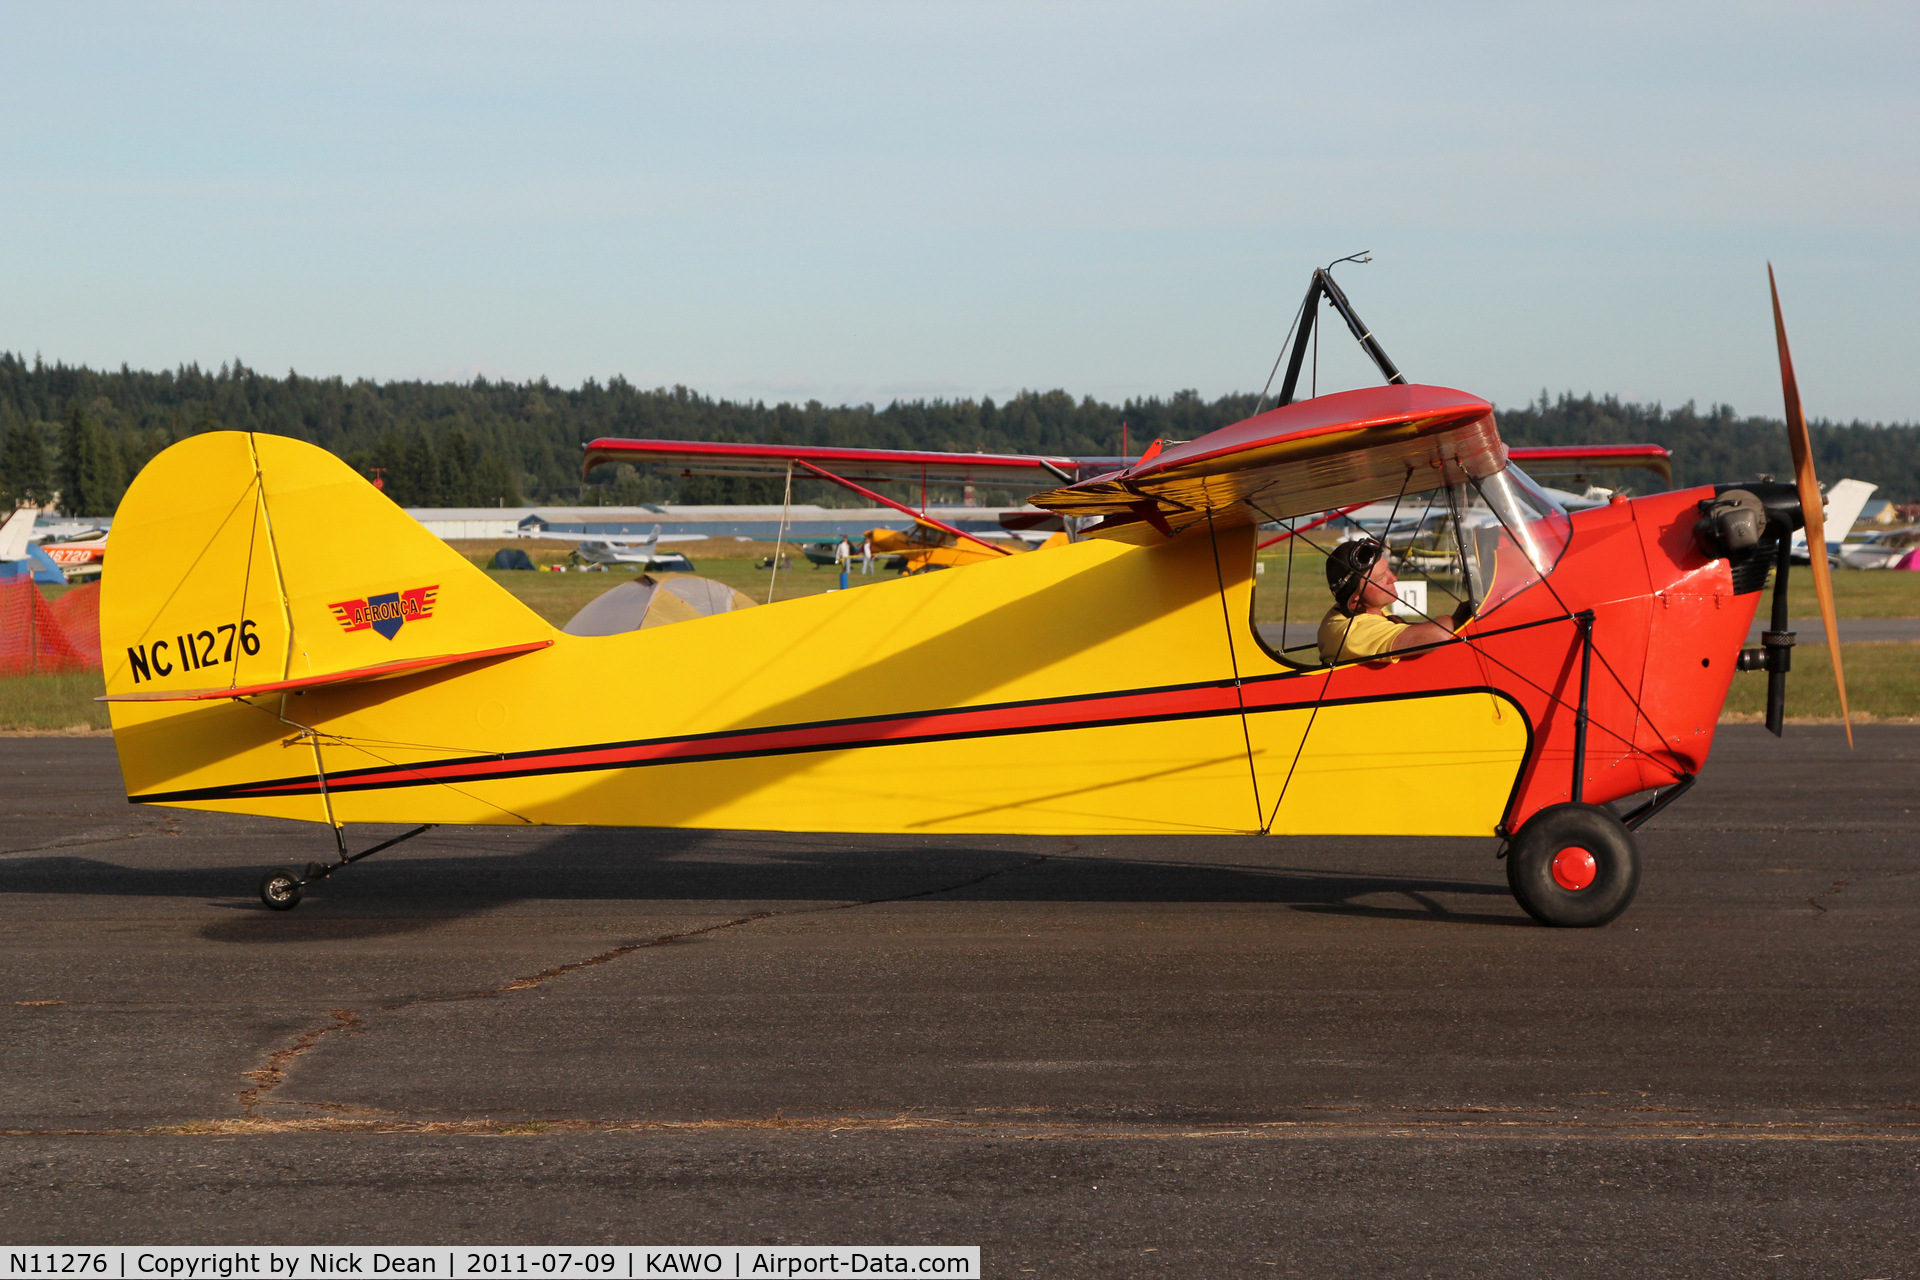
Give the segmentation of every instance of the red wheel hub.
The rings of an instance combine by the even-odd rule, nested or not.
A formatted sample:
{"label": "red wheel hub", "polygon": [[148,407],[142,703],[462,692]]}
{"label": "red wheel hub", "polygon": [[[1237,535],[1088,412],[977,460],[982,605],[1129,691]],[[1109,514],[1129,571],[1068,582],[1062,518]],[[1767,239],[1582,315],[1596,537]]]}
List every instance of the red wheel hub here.
{"label": "red wheel hub", "polygon": [[1553,879],[1563,889],[1574,892],[1586,889],[1593,883],[1597,874],[1597,864],[1592,854],[1586,849],[1574,845],[1563,849],[1554,857],[1551,868]]}

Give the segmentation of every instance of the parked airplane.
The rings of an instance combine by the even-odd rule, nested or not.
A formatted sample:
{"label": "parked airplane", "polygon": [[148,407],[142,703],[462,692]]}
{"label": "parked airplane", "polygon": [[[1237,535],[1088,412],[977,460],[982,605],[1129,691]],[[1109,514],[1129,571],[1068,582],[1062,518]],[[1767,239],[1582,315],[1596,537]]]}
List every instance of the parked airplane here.
{"label": "parked airplane", "polygon": [[60,565],[69,580],[75,577],[96,576],[103,572],[108,535],[105,531],[96,531],[98,536],[43,541],[39,547],[51,561]]}
{"label": "parked airplane", "polygon": [[651,534],[637,541],[617,540],[598,535],[583,535],[543,532],[538,536],[576,542],[576,556],[590,564],[607,565],[629,565],[652,570],[693,572],[692,562],[683,554],[676,552],[661,552],[658,548],[662,542],[703,541],[705,536],[696,534],[662,534],[659,525],[655,525]]}
{"label": "parked airplane", "polygon": [[1841,564],[1854,569],[1881,569],[1892,568],[1920,546],[1920,530],[1910,529],[1888,530],[1869,534],[1857,542],[1843,544],[1838,550],[1838,558]]}
{"label": "parked airplane", "polygon": [[0,580],[13,580],[25,576],[37,583],[52,585],[63,584],[68,580],[60,565],[39,546],[30,541],[38,511],[31,507],[21,507],[13,512],[0,527]]}
{"label": "parked airplane", "polygon": [[[1834,484],[1825,497],[1825,542],[1829,563],[1845,563],[1842,545],[1877,485],[1853,479],[1842,479]],[[1808,563],[1810,558],[1804,529],[1795,534],[1789,553],[1796,563]]]}

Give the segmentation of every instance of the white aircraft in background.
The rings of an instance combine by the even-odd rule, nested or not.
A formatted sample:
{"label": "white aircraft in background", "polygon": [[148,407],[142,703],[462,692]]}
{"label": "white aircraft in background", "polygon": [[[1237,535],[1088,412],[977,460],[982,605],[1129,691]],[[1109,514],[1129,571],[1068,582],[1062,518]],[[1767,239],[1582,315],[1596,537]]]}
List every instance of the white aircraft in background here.
{"label": "white aircraft in background", "polygon": [[1906,528],[1888,530],[1869,534],[1857,542],[1843,544],[1838,552],[1841,565],[1857,569],[1890,569],[1920,546],[1920,530]]}
{"label": "white aircraft in background", "polygon": [[27,558],[37,512],[33,507],[22,507],[15,510],[0,527],[0,562],[21,560]]}
{"label": "white aircraft in background", "polygon": [[705,535],[693,534],[663,535],[658,524],[646,538],[631,541],[611,539],[602,535],[556,533],[544,530],[537,537],[576,542],[576,555],[591,564],[608,565],[636,565],[670,569],[690,564],[684,555],[676,552],[662,553],[658,548],[661,543],[705,540]]}
{"label": "white aircraft in background", "polygon": [[77,540],[89,535],[97,535],[104,536],[105,531],[96,525],[74,521],[69,521],[45,527],[38,527],[33,530],[30,540],[38,542]]}
{"label": "white aircraft in background", "polygon": [[32,539],[37,512],[33,507],[22,507],[15,510],[0,527],[0,579],[14,580],[21,576],[29,576],[35,583],[58,584],[68,581],[63,571]]}
{"label": "white aircraft in background", "polygon": [[[1843,544],[1870,496],[1877,489],[1877,485],[1852,479],[1842,479],[1832,486],[1825,497],[1825,540],[1829,563],[1846,563],[1846,551]],[[1795,532],[1789,553],[1795,563],[1808,563],[1810,558],[1804,529]],[[1863,565],[1857,567],[1880,567]]]}

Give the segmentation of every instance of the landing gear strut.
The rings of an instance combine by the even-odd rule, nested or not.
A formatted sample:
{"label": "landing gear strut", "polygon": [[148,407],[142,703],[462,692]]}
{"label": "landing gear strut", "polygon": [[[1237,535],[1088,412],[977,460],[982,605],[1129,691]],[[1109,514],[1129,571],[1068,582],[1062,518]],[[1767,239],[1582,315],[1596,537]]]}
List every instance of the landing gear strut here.
{"label": "landing gear strut", "polygon": [[273,910],[286,911],[295,908],[302,899],[306,886],[325,878],[353,863],[394,846],[432,829],[436,824],[425,824],[356,854],[347,854],[343,827],[333,828],[340,855],[338,860],[329,864],[309,863],[304,875],[289,868],[278,868],[268,873],[259,884],[259,895],[264,905]]}

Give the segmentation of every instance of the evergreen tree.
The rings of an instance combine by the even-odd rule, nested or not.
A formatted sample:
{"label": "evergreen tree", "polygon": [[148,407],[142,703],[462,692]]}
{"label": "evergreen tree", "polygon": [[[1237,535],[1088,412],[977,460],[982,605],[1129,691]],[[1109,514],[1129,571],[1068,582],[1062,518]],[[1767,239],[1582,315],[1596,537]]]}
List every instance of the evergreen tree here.
{"label": "evergreen tree", "polygon": [[60,510],[71,516],[112,516],[124,491],[119,450],[99,422],[76,402],[71,405],[60,436],[61,456],[59,470]]}
{"label": "evergreen tree", "polygon": [[441,492],[439,464],[432,443],[422,434],[417,434],[408,441],[403,450],[398,486],[390,480],[389,489],[399,488],[407,494],[404,501],[397,493],[394,500],[408,507],[438,507],[448,505]]}
{"label": "evergreen tree", "polygon": [[440,505],[451,507],[477,506],[474,482],[474,470],[477,463],[475,452],[464,431],[455,428],[445,436],[438,451],[437,484]]}
{"label": "evergreen tree", "polygon": [[482,455],[474,471],[473,482],[474,505],[483,506],[489,505],[515,507],[522,505],[522,498],[512,470],[498,451],[489,451]]}
{"label": "evergreen tree", "polygon": [[52,496],[46,453],[40,434],[32,425],[15,417],[6,430],[3,453],[0,457],[0,482],[4,487],[4,505],[8,511],[20,505],[44,505]]}
{"label": "evergreen tree", "polygon": [[[384,383],[297,375],[265,377],[236,360],[211,371],[192,365],[160,372],[63,366],[0,352],[0,437],[11,441],[16,423],[63,447],[40,486],[70,489],[69,510],[111,511],[128,477],[168,442],[215,428],[271,432],[310,441],[365,470],[384,468],[389,495],[408,506],[581,501],[580,443],[602,436],[699,440],[790,441],[834,446],[1109,455],[1119,452],[1122,420],[1136,451],[1156,437],[1185,441],[1248,417],[1256,402],[1251,394],[1206,399],[1190,390],[1110,404],[1060,391],[1026,390],[1000,400],[917,400],[882,404],[763,403],[712,399],[682,386],[643,389],[617,377],[566,390],[546,382]],[[1673,449],[1676,481],[1683,485],[1788,472],[1783,428],[1776,419],[1739,416],[1725,406],[1665,408],[1602,397],[1547,396],[1499,411],[1501,436],[1513,444],[1653,442]],[[1920,501],[1920,425],[1813,423],[1815,462],[1824,478],[1865,478],[1896,503]],[[780,478],[684,478],[663,468],[624,477],[607,466],[584,487],[584,498],[606,501],[779,502]],[[818,481],[795,479],[794,501],[850,503],[859,501]],[[919,498],[919,485],[881,486],[893,496]],[[957,499],[957,487],[931,486],[933,501]],[[90,434],[109,445],[88,462]]]}
{"label": "evergreen tree", "polygon": [[385,495],[403,507],[410,504],[401,500],[406,488],[403,477],[405,471],[403,446],[391,432],[381,436],[375,447],[369,453],[354,455],[365,460],[360,464],[369,480],[377,480]]}

